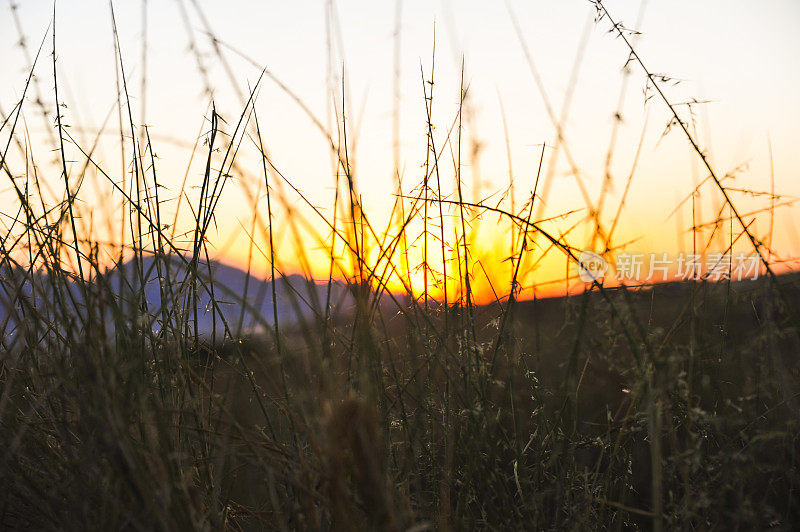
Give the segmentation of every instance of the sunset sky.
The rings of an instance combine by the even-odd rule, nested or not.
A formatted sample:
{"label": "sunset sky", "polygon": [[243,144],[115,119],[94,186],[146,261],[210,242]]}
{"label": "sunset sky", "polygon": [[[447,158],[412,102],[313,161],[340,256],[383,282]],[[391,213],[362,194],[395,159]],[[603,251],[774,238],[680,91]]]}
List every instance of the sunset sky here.
{"label": "sunset sky", "polygon": [[[564,139],[594,202],[600,197],[622,86],[627,83],[610,169],[612,181],[601,217],[610,225],[618,208],[641,138],[641,153],[612,243],[637,251],[677,253],[691,248],[692,201],[671,214],[707,174],[677,127],[663,136],[670,110],[656,97],[646,101],[644,72],[634,64],[628,77],[622,73],[629,51],[587,0],[483,2],[473,1],[197,2],[231,68],[228,72],[214,52],[199,11],[191,0],[146,2],[146,32],[141,1],[113,2],[135,126],[146,123],[155,144],[159,181],[176,197],[186,173],[192,144],[207,132],[210,100],[191,43],[199,50],[217,110],[232,131],[262,67],[270,70],[336,138],[331,101],[340,109],[343,89],[349,146],[365,211],[376,227],[385,229],[395,197],[394,169],[397,159],[405,193],[421,183],[426,153],[426,118],[421,69],[429,80],[435,35],[434,136],[439,150],[458,113],[461,75],[469,88],[463,110],[462,177],[465,200],[497,205],[508,186],[510,159],[517,212],[533,190],[542,144],[557,144],[552,112],[563,124]],[[679,108],[720,176],[736,172],[728,187],[769,192],[772,167],[778,205],[800,196],[800,151],[796,146],[800,125],[800,4],[794,0],[649,0],[610,0],[604,3],[616,20],[642,34],[630,36],[647,68],[672,79],[662,86],[672,103],[707,102]],[[108,172],[121,180],[115,63],[108,1],[57,2],[56,29],[59,98],[67,105],[63,117],[82,146],[89,148],[107,116],[111,116],[96,155]],[[296,101],[269,78],[261,81],[255,108],[264,142],[277,168],[327,216],[331,216],[335,184],[327,139]],[[245,232],[252,226],[252,204],[243,191],[245,182],[259,183],[262,163],[249,139],[238,159],[245,176],[227,184],[210,240],[221,259],[244,268],[251,252]],[[547,149],[535,213],[541,219],[584,208],[546,226],[558,234],[586,218],[585,205],[561,146],[555,162]],[[0,109],[6,117],[22,96],[28,68],[9,2],[0,6]],[[475,228],[476,252],[490,276],[506,276],[511,237],[496,217],[486,216]],[[30,91],[23,112],[34,158],[54,190],[64,190],[57,171],[52,170],[46,127]],[[53,17],[52,1],[16,0],[18,18],[30,53],[34,55]],[[773,247],[783,260],[800,253],[796,206],[779,208],[774,219]],[[109,214],[120,201],[107,182],[86,182],[81,192],[87,206]],[[53,108],[52,35],[48,34],[35,72],[46,104]],[[721,203],[719,192],[706,182],[695,204],[699,223],[713,220]],[[564,277],[564,256],[554,252],[525,282],[545,282]],[[285,185],[286,201],[323,234],[327,226]],[[744,214],[770,205],[767,197],[735,192],[732,196]],[[328,269],[323,249],[307,238],[313,276],[325,277]],[[200,146],[188,173],[187,187],[198,186],[207,150]],[[577,248],[590,248],[591,225],[583,222],[566,239]],[[442,158],[445,193],[453,193],[453,156],[448,148]],[[14,195],[5,184],[0,190],[0,213],[16,213]],[[284,236],[283,268],[298,269],[290,236]],[[751,227],[760,239],[767,239],[769,214],[760,214]],[[10,165],[13,174],[25,173],[18,152]],[[266,260],[255,252],[254,271],[266,272]],[[71,168],[77,171],[85,162],[74,149]],[[483,301],[491,298],[488,284],[477,281]],[[191,223],[190,211],[183,205],[179,224]],[[0,139],[4,148],[9,134],[3,129]],[[510,210],[510,193],[501,205]]]}

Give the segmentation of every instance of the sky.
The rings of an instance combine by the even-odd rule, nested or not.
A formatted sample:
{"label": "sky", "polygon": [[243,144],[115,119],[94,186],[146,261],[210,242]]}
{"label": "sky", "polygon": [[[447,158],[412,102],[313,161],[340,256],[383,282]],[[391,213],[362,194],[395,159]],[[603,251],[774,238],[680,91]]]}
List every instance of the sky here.
{"label": "sky", "polygon": [[[707,176],[683,134],[674,127],[665,134],[670,110],[648,90],[640,67],[623,70],[630,52],[587,0],[482,2],[474,1],[366,1],[230,2],[132,0],[113,4],[135,129],[146,123],[156,148],[159,182],[175,196],[186,178],[190,200],[200,181],[211,101],[232,131],[263,68],[273,77],[260,80],[255,107],[263,140],[276,167],[323,215],[316,214],[287,186],[276,230],[287,271],[302,267],[284,212],[295,208],[313,229],[325,235],[336,191],[329,142],[309,114],[336,139],[343,107],[349,146],[363,208],[376,227],[385,227],[396,196],[395,168],[407,193],[422,182],[428,140],[424,89],[434,88],[432,115],[435,143],[443,149],[442,178],[446,194],[455,194],[455,143],[444,142],[461,110],[463,199],[511,208],[510,176],[518,212],[535,187],[542,143],[547,145],[535,212],[537,220],[573,212],[547,224],[556,235],[567,231],[571,245],[588,249],[593,246],[585,201],[570,169],[569,153],[593,202],[602,195],[612,139],[611,178],[602,215],[609,226],[625,194],[613,243],[634,251],[679,253],[691,247],[692,189]],[[648,0],[611,0],[604,3],[614,18],[640,34],[628,33],[647,68],[670,78],[662,87],[672,103],[701,102],[677,107],[714,167],[732,188],[781,193],[778,204],[800,195],[800,156],[795,146],[800,120],[799,2],[791,0]],[[91,146],[102,128],[96,156],[117,180],[124,172],[120,158],[115,58],[109,1],[57,2],[55,20],[60,98],[65,104],[64,118],[82,145]],[[224,261],[266,272],[263,233],[251,247],[247,234],[255,228],[249,188],[261,197],[256,209],[264,210],[261,163],[252,141],[237,156],[244,173],[227,185],[210,238],[213,251]],[[46,35],[36,75],[51,116],[43,120],[30,93],[22,109],[38,164],[45,168],[50,157],[46,129],[52,125],[52,1],[18,0],[17,17],[31,54]],[[9,3],[0,6],[0,110],[9,114],[21,97],[29,67]],[[473,222],[476,255],[487,278],[506,275],[513,239],[508,225],[489,215]],[[782,207],[773,219],[773,246],[785,260],[800,252],[795,206]],[[83,187],[86,209],[112,217],[121,199],[97,176]],[[719,193],[707,182],[694,202],[697,222],[712,220],[721,204]],[[541,262],[525,279],[531,285],[563,277],[564,257]],[[311,274],[320,278],[328,273],[324,250],[306,232],[301,244],[309,254]],[[742,213],[764,208],[766,196],[732,193]],[[6,185],[0,188],[0,213],[13,212],[15,200]],[[767,239],[768,214],[751,217],[757,238]],[[177,225],[191,223],[191,210],[182,204]],[[59,174],[51,169],[41,173],[59,191]],[[217,38],[224,65],[208,37],[209,28]],[[491,283],[481,283],[482,298],[490,300]],[[71,151],[73,171],[83,165],[78,153]],[[191,147],[199,138],[201,147],[189,166]],[[468,90],[463,105],[460,96],[462,83]],[[635,166],[627,196],[625,184]],[[15,174],[25,171],[17,159]]]}

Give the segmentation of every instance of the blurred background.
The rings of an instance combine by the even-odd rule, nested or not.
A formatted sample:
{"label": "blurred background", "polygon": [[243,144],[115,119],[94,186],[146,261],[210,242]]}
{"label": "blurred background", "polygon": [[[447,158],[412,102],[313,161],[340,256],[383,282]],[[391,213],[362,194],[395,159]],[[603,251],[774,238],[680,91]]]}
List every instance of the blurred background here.
{"label": "blurred background", "polygon": [[[329,273],[328,250],[338,172],[330,139],[341,145],[343,131],[364,211],[377,231],[390,232],[398,191],[412,195],[423,181],[428,150],[428,100],[435,148],[440,154],[442,197],[455,198],[459,156],[464,200],[522,213],[534,187],[543,144],[547,145],[532,219],[552,218],[546,226],[578,248],[604,252],[588,215],[595,208],[606,227],[616,227],[609,246],[616,250],[677,253],[692,250],[692,218],[699,225],[729,216],[705,169],[664,105],[607,20],[599,20],[592,2],[315,1],[283,2],[126,1],[112,3],[120,47],[116,51],[110,2],[86,0],[55,5],[56,63],[62,119],[77,142],[119,184],[131,170],[131,151],[119,134],[130,143],[131,123],[141,143],[145,124],[151,137],[165,213],[177,229],[194,226],[191,208],[205,169],[212,104],[232,133],[256,84],[255,112],[264,145],[274,166],[305,198],[283,182],[275,229],[284,270],[324,277]],[[747,1],[743,0],[610,0],[605,3],[662,87],[728,187],[757,238],[769,243],[786,269],[800,249],[794,197],[800,196],[800,156],[795,146],[800,116],[799,4],[792,0]],[[0,120],[13,116],[38,49],[42,47],[6,163],[11,174],[22,176],[34,165],[51,190],[42,192],[52,203],[64,198],[64,186],[54,161],[53,2],[37,0],[0,3]],[[251,122],[216,212],[216,225],[208,236],[217,259],[264,275],[269,266],[253,212],[265,212],[264,177]],[[119,240],[122,198],[90,164],[80,193],[83,220],[97,240]],[[509,226],[475,208],[470,214],[472,243],[487,278],[506,276],[513,237]],[[540,284],[544,293],[562,292],[565,263],[563,255],[555,254],[525,272],[526,288]],[[721,239],[715,249],[722,251],[741,229],[729,226],[712,236],[713,225],[698,229],[699,241]],[[0,211],[14,217],[17,199],[7,183],[0,188]],[[78,148],[68,145],[70,172],[78,173],[87,161]],[[494,299],[488,283],[476,280],[478,299]],[[284,227],[291,215],[303,220],[295,233]],[[422,229],[418,218],[409,227],[410,236]],[[461,123],[461,151],[455,139]],[[4,127],[3,146],[12,141]]]}

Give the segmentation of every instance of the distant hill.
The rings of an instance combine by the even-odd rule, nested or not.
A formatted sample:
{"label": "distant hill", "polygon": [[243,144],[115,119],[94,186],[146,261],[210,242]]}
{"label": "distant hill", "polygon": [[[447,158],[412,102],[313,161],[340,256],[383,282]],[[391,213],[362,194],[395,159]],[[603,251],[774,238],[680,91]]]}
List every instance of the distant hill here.
{"label": "distant hill", "polygon": [[[347,319],[354,312],[354,298],[349,286],[339,281],[329,283],[312,281],[298,274],[277,278],[274,289],[276,299],[273,303],[273,283],[218,261],[198,262],[196,279],[189,273],[188,258],[175,255],[147,255],[140,262],[130,260],[96,276],[82,288],[75,280],[67,281],[67,288],[56,291],[49,274],[36,271],[32,276],[23,270],[5,265],[0,269],[0,339],[8,343],[20,330],[20,325],[35,319],[38,332],[45,323],[54,331],[62,330],[68,322],[79,328],[87,320],[102,316],[109,332],[119,323],[129,324],[134,317],[142,327],[150,326],[154,333],[160,333],[165,326],[185,332],[186,325],[204,339],[221,341],[228,337],[262,336],[271,334],[276,312],[280,329],[291,329],[324,316],[326,301],[330,301],[330,315],[337,320]],[[698,296],[704,303],[703,316],[724,316],[728,322],[748,321],[743,314],[752,313],[754,308],[750,299],[763,297],[766,280],[733,282],[728,289],[727,283],[703,283]],[[632,301],[647,318],[646,322],[667,328],[698,285],[687,282],[672,282],[629,290]],[[564,316],[570,301],[577,302],[579,295],[517,302],[516,319],[544,331],[570,333]],[[785,274],[778,278],[784,292],[793,301],[800,299],[800,274]],[[476,310],[480,328],[483,317],[490,322],[500,310],[495,303]],[[384,295],[381,304],[384,311],[395,314],[398,308]],[[596,293],[590,298],[602,306],[603,297]],[[617,298],[618,289],[608,288],[608,294]],[[653,305],[653,295],[658,292],[658,305]]]}
{"label": "distant hill", "polygon": [[[189,274],[188,259],[174,255],[157,256],[149,255],[138,261],[133,259],[97,276],[83,288],[75,281],[67,281],[68,288],[55,291],[54,284],[46,273],[38,272],[32,276],[17,268],[3,268],[0,274],[3,287],[9,287],[0,296],[0,332],[3,338],[14,334],[19,325],[29,318],[64,323],[63,313],[85,316],[96,315],[100,306],[109,326],[135,315],[141,321],[148,321],[156,333],[166,323],[174,325],[187,322],[203,337],[223,338],[227,330],[234,336],[261,334],[274,325],[276,305],[279,327],[295,326],[302,320],[312,320],[324,314],[329,288],[327,282],[316,282],[295,274],[276,279],[274,291],[277,300],[274,304],[272,283],[229,265],[215,261],[198,263],[196,278]],[[330,284],[330,305],[339,317],[352,311],[353,299],[347,286],[339,281]]]}

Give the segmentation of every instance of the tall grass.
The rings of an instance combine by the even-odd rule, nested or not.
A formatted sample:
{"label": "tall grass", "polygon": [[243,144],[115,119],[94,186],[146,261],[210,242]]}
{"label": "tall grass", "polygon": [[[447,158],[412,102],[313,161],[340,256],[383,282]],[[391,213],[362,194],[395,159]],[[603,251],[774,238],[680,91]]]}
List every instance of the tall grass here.
{"label": "tall grass", "polygon": [[[267,150],[255,106],[263,79],[269,78],[294,95],[266,69],[243,98],[240,116],[224,118],[211,105],[202,140],[191,153],[205,164],[199,192],[179,191],[180,203],[192,211],[193,225],[179,229],[167,212],[149,128],[136,126],[112,8],[119,90],[118,115],[122,169],[115,173],[68,130],[58,90],[56,15],[44,38],[51,37],[56,127],[49,129],[63,188],[58,201],[49,200],[25,128],[23,109],[29,92],[40,93],[33,72],[44,59],[45,39],[32,59],[23,97],[0,124],[5,140],[0,165],[20,204],[16,212],[5,213],[0,281],[3,317],[0,353],[0,525],[20,529],[536,529],[791,528],[798,519],[798,378],[797,278],[773,274],[771,239],[759,239],[685,121],[636,51],[631,34],[597,1],[598,23],[610,23],[706,169],[724,204],[714,220],[709,242],[728,224],[729,251],[737,240],[750,242],[768,276],[760,282],[698,281],[636,288],[590,283],[578,297],[523,300],[521,287],[544,254],[560,254],[573,264],[580,250],[540,219],[541,181],[549,181],[548,147],[565,151],[579,183],[581,178],[554,110],[556,146],[542,145],[534,186],[521,206],[466,200],[461,186],[463,130],[469,87],[461,77],[457,112],[443,137],[435,135],[435,57],[420,69],[426,117],[425,160],[417,187],[408,187],[395,167],[397,198],[386,228],[375,225],[359,194],[344,79],[332,104],[333,128],[311,116],[327,140],[337,180],[333,209],[315,207],[280,169]],[[216,280],[208,244],[222,194],[232,186],[233,175],[249,186],[252,199],[265,195],[265,209],[252,212],[251,246],[268,258],[272,307],[253,336],[243,329],[254,295],[232,293]],[[471,285],[482,263],[474,246],[478,223],[491,215],[511,230],[508,285],[494,287],[496,302],[476,306]],[[305,266],[304,248],[321,245],[329,258],[328,279],[299,286],[290,281],[276,239],[279,229],[290,234]],[[93,212],[80,201],[90,174],[100,178],[99,188],[123,198],[122,223],[102,219],[120,239],[112,244],[99,240]],[[608,259],[634,167],[611,225],[601,215],[604,202],[585,196],[588,223]],[[225,64],[224,45],[193,2],[219,61]],[[291,207],[290,195],[307,205],[308,218]],[[245,149],[258,155],[254,169],[240,159]],[[693,219],[692,238],[702,248],[700,223]],[[208,87],[212,86],[199,53],[196,62]],[[201,322],[211,315],[211,334],[202,335]],[[446,173],[454,177],[452,194],[444,189]],[[334,304],[344,284],[346,306]],[[79,156],[80,172],[66,162]],[[192,40],[187,7],[180,2]],[[158,306],[147,296],[156,287]]]}

